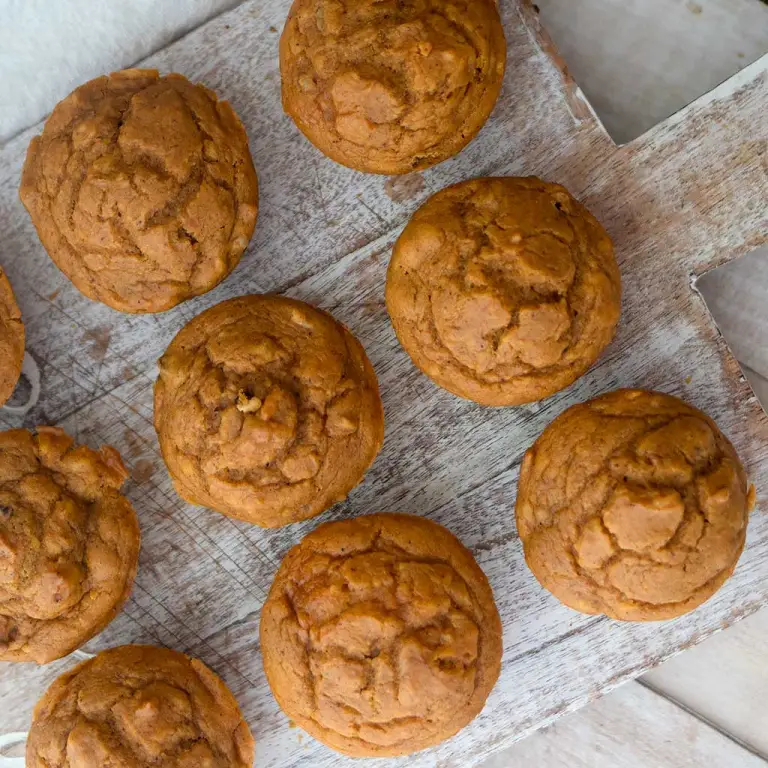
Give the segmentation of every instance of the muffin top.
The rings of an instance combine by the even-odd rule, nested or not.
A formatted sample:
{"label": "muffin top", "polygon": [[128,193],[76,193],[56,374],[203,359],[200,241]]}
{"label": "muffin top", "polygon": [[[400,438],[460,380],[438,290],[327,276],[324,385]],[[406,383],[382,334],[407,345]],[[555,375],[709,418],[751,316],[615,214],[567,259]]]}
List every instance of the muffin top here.
{"label": "muffin top", "polygon": [[540,583],[568,606],[586,613],[599,613],[622,620],[651,620],[672,618],[692,610],[715,593],[733,571],[744,545],[748,514],[755,496],[733,447],[708,416],[673,396],[641,390],[619,390],[568,409],[544,431],[523,460],[516,507],[517,524],[528,564]]}
{"label": "muffin top", "polygon": [[290,551],[281,564],[261,615],[260,636],[266,676],[279,705],[292,720],[326,745],[351,756],[388,756],[408,754],[446,740],[468,724],[481,710],[500,672],[502,629],[490,585],[469,551],[445,528],[427,519],[402,514],[378,514],[321,525]]}
{"label": "muffin top", "polygon": [[613,336],[619,318],[621,285],[610,239],[596,219],[561,186],[532,178],[482,178],[456,184],[433,195],[414,215],[396,243],[387,274],[386,303],[397,336],[415,364],[439,385],[455,394],[485,405],[514,405],[541,399],[571,384],[589,368]]}
{"label": "muffin top", "polygon": [[122,768],[145,768],[150,765],[168,768],[250,768],[253,763],[254,741],[234,698],[224,682],[201,662],[176,651],[150,646],[127,645],[105,651],[62,675],[51,685],[35,708],[32,726],[27,740],[26,761],[28,768],[91,768],[111,766]]}
{"label": "muffin top", "polygon": [[0,266],[0,407],[11,397],[21,373],[25,348],[25,332],[20,313],[12,288],[4,271]]}
{"label": "muffin top", "polygon": [[262,526],[273,527],[312,517],[343,498],[361,479],[378,452],[383,440],[383,414],[376,377],[360,343],[328,314],[299,301],[278,296],[252,295],[226,301],[195,317],[175,338],[160,361],[160,373],[155,389],[155,424],[166,463],[177,490],[187,500]]}
{"label": "muffin top", "polygon": [[160,77],[155,70],[131,69],[100,77],[82,85],[55,107],[41,134],[30,142],[19,193],[51,258],[84,295],[124,312],[160,312],[214,287],[236,266],[253,232],[257,214],[258,186],[244,129],[228,102],[218,101],[215,93],[176,74]]}
{"label": "muffin top", "polygon": [[493,109],[502,84],[506,58],[506,43],[495,0],[294,0],[281,40],[280,55],[284,108],[308,139],[329,157],[352,168],[371,173],[398,174],[427,168],[458,153],[482,127]]}
{"label": "muffin top", "polygon": [[130,504],[118,491],[128,475],[116,450],[105,445],[98,453],[85,446],[78,446],[60,429],[40,426],[35,434],[22,429],[0,432],[0,660],[45,663],[66,655],[95,635],[114,617],[130,593],[137,566],[140,538],[137,518]]}

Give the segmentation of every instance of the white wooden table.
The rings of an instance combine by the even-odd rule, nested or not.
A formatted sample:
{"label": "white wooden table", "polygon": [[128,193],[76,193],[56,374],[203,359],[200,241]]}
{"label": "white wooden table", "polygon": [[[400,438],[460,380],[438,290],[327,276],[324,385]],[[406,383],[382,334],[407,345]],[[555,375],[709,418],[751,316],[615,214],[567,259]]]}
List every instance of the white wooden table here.
{"label": "white wooden table", "polygon": [[[151,427],[151,363],[185,319],[230,293],[281,288],[333,310],[361,336],[374,360],[385,391],[389,434],[383,470],[373,475],[334,516],[386,507],[425,513],[449,524],[475,551],[491,579],[508,622],[503,678],[482,717],[453,742],[408,764],[469,763],[648,668],[667,655],[766,601],[766,570],[759,553],[768,532],[760,517],[750,530],[750,547],[736,579],[709,605],[692,616],[660,627],[632,627],[572,614],[540,591],[524,568],[508,517],[516,482],[515,450],[474,440],[491,419],[494,434],[513,434],[521,445],[530,441],[550,418],[574,400],[619,383],[646,383],[686,394],[685,380],[715,391],[687,397],[707,408],[727,391],[709,374],[646,365],[627,368],[618,354],[568,394],[544,406],[491,413],[434,392],[397,351],[378,296],[389,244],[401,223],[426,194],[454,179],[485,172],[555,174],[578,193],[599,197],[599,190],[580,189],[580,169],[567,169],[543,147],[529,151],[525,137],[505,136],[498,121],[463,156],[426,174],[414,198],[393,194],[398,182],[358,177],[320,159],[278,113],[275,43],[288,4],[250,2],[152,58],[152,63],[202,80],[233,101],[249,130],[264,197],[257,237],[241,267],[224,287],[169,314],[146,318],[125,317],[82,299],[46,259],[14,194],[22,155],[30,131],[0,149],[0,225],[5,233],[0,256],[17,288],[29,333],[29,346],[41,365],[44,387],[42,403],[29,422],[57,421],[91,444],[109,440],[119,448],[134,472],[129,492],[140,513],[146,544],[135,594],[124,613],[92,644],[95,649],[130,640],[164,643],[199,655],[225,676],[246,709],[266,764],[336,764],[336,757],[288,726],[266,691],[256,644],[258,610],[280,554],[315,522],[276,536],[179,503],[160,464]],[[0,719],[5,728],[23,728],[36,696],[71,660],[42,669],[0,667],[1,701],[13,703]],[[460,479],[440,466],[399,466],[391,459],[422,430],[457,443],[473,458]],[[533,42],[509,1],[504,8],[509,42],[519,50]],[[274,39],[264,49],[232,49],[229,33],[233,28],[254,38]],[[500,110],[509,109],[526,97],[511,71]],[[764,449],[757,441],[741,444],[749,464],[764,461]],[[679,348],[654,348],[655,362],[669,363]],[[407,394],[412,406],[392,414],[395,391]],[[758,418],[747,389],[730,381],[749,408],[750,418]],[[287,186],[285,168],[300,167],[303,175]],[[705,361],[727,360],[713,336],[714,350]],[[478,510],[493,510],[490,519],[477,521]],[[420,397],[433,399],[428,409],[417,409]],[[542,88],[556,88],[545,69]],[[499,481],[491,490],[481,482],[490,476]],[[380,233],[380,237],[355,251],[355,246]]]}

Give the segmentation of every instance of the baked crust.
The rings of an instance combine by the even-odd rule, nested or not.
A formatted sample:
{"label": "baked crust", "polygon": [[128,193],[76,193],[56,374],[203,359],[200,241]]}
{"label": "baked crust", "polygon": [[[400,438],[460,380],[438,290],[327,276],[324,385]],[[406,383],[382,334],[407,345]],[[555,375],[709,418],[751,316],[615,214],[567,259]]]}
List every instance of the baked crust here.
{"label": "baked crust", "polygon": [[566,387],[586,372],[612,338],[620,316],[621,282],[610,239],[598,221],[561,186],[530,178],[480,178],[453,185],[432,196],[413,216],[396,243],[387,274],[386,303],[396,334],[415,364],[437,384],[459,396],[492,406],[515,405],[542,399]]}
{"label": "baked crust", "polygon": [[506,43],[495,0],[418,0],[375,2],[368,0],[294,0],[279,44],[283,107],[307,138],[327,156],[346,166],[369,173],[400,174],[424,169],[457,154],[479,132],[491,113],[501,90],[506,60]]}
{"label": "baked crust", "polygon": [[691,611],[714,594],[732,573],[744,546],[748,515],[755,497],[732,445],[708,416],[673,396],[642,390],[619,390],[569,408],[547,428],[523,458],[516,508],[517,523],[527,563],[540,583],[566,605],[583,612],[636,621],[669,619]]}
{"label": "baked crust", "polygon": [[358,484],[381,448],[384,428],[383,412],[375,373],[359,341],[328,314],[302,302],[278,296],[252,295],[226,301],[195,317],[175,338],[160,361],[160,374],[155,387],[155,424],[165,462],[178,492],[188,501],[268,528],[311,518],[343,498]]}
{"label": "baked crust", "polygon": [[127,313],[160,312],[214,287],[235,268],[250,240],[257,216],[258,186],[245,132],[233,109],[212,91],[177,74],[160,77],[156,70],[129,69],[94,79],[77,89],[55,107],[41,134],[29,144],[19,194],[50,257],[84,295]]}
{"label": "baked crust", "polygon": [[260,638],[266,676],[279,705],[292,720],[326,745],[351,756],[390,756],[408,754],[436,744],[454,735],[480,712],[500,672],[502,629],[490,585],[469,551],[447,529],[427,519],[403,514],[377,514],[321,525],[288,553],[279,569],[261,615]]}
{"label": "baked crust", "polygon": [[200,661],[173,650],[151,646],[127,645],[104,651],[57,678],[35,707],[31,729],[27,740],[26,759],[28,768],[94,768],[98,766],[119,766],[123,768],[143,768],[151,764],[168,768],[250,768],[253,763],[254,741],[232,694],[222,680]]}
{"label": "baked crust", "polygon": [[62,429],[38,426],[36,433],[21,429],[0,432],[0,660],[48,662],[69,654],[103,629],[115,617],[130,594],[138,563],[140,535],[136,514],[126,498],[119,491],[128,474],[116,449],[104,445],[98,452],[76,444]]}

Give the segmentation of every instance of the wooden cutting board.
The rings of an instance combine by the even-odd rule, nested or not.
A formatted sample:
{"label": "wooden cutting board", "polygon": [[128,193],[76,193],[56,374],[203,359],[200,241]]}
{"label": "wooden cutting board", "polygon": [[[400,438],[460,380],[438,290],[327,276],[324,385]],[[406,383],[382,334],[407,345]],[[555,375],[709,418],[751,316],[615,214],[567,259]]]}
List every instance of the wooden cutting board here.
{"label": "wooden cutting board", "polygon": [[[83,298],[48,259],[16,194],[26,146],[40,125],[0,148],[0,259],[18,295],[27,329],[27,344],[41,371],[42,395],[22,424],[58,423],[88,445],[113,444],[133,473],[126,489],[140,516],[144,545],[133,596],[122,613],[86,650],[130,642],[160,643],[200,657],[225,678],[237,697],[256,736],[258,766],[343,765],[346,761],[299,731],[280,713],[264,679],[258,643],[259,612],[279,561],[290,546],[323,520],[381,510],[421,513],[446,525],[472,549],[492,584],[505,627],[502,675],[481,716],[458,736],[434,750],[387,764],[415,766],[468,766],[768,603],[768,422],[695,290],[696,276],[768,242],[768,56],[627,146],[615,146],[566,72],[528,0],[501,0],[510,54],[504,90],[492,118],[477,139],[459,156],[423,174],[394,178],[361,175],[336,165],[313,149],[281,111],[277,45],[290,0],[251,0],[194,31],[144,63],[204,83],[231,101],[246,126],[261,184],[261,208],[255,238],[235,273],[213,292],[159,315],[127,316]],[[570,612],[540,588],[524,564],[513,512],[519,465],[524,452],[548,423],[568,406],[618,386],[646,386],[679,395],[713,416],[738,449],[757,488],[759,502],[750,522],[747,546],[735,575],[712,600],[687,617],[661,624],[631,625]],[[434,191],[462,179],[488,174],[541,176],[564,184],[598,216],[614,239],[625,288],[622,322],[615,340],[592,371],[566,391],[531,407],[488,409],[452,397],[416,371],[394,337],[383,303],[384,278],[392,243],[410,214]],[[151,423],[155,362],[180,327],[201,310],[231,296],[262,291],[286,292],[330,310],[362,339],[380,379],[387,421],[385,447],[366,478],[349,499],[318,519],[275,531],[260,529],[181,502],[170,485]],[[52,679],[76,662],[71,657],[44,667],[0,664],[1,730],[25,730],[35,701]],[[4,426],[19,426],[20,420],[0,413]]]}

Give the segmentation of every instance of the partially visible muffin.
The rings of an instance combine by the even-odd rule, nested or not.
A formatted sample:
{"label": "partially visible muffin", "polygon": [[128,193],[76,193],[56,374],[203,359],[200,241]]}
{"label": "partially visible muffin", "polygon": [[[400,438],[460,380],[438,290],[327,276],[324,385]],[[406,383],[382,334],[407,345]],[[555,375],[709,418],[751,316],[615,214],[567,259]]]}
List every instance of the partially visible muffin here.
{"label": "partially visible muffin", "polygon": [[20,312],[12,288],[4,271],[0,266],[0,407],[4,404],[12,395],[21,373],[25,348],[25,331]]}
{"label": "partially visible muffin", "polygon": [[258,186],[244,128],[228,103],[217,99],[216,93],[177,74],[160,77],[156,70],[129,69],[94,79],[77,89],[55,107],[41,135],[31,141],[23,171],[20,196],[50,257],[83,294],[123,312],[160,312],[214,287],[233,270],[250,240],[257,216]]}
{"label": "partially visible muffin", "polygon": [[250,295],[223,302],[197,316],[179,332],[160,361],[160,374],[155,387],[155,424],[162,452],[176,489],[186,500],[265,527],[275,527],[312,517],[343,498],[359,483],[382,446],[384,423],[376,375],[360,343],[330,315],[300,301],[272,295]]}
{"label": "partially visible muffin", "polygon": [[307,138],[328,157],[354,169],[371,173],[400,174],[424,169],[456,154],[479,132],[491,113],[501,89],[506,59],[506,43],[495,0],[384,0],[294,0],[280,42],[283,107]]}
{"label": "partially visible muffin", "polygon": [[115,617],[130,594],[138,562],[140,535],[136,514],[127,499],[118,492],[128,475],[117,451],[106,445],[97,452],[85,446],[76,446],[71,438],[58,428],[38,427],[36,434],[20,429],[0,433],[0,660],[46,663],[66,655],[98,633]]}
{"label": "partially visible muffin", "polygon": [[105,651],[60,676],[48,689],[36,706],[26,748],[27,768],[88,768],[161,766],[165,768],[250,768],[253,763],[254,741],[235,699],[223,681],[200,661],[173,650],[150,646],[126,645]]}
{"label": "partially visible muffin", "polygon": [[462,397],[490,406],[515,405],[542,399],[564,388],[586,372],[612,338],[620,315],[621,281],[610,238],[591,213],[560,186],[532,178],[482,178],[458,183],[435,194],[415,213],[395,245],[387,276],[386,303],[396,334],[415,364],[437,384]]}
{"label": "partially visible muffin", "polygon": [[408,754],[436,744],[456,734],[480,712],[499,675],[502,650],[502,628],[490,585],[469,551],[445,528],[424,518],[399,514],[377,514],[321,525],[289,552],[280,567],[260,617],[260,643],[268,682],[281,708],[294,722],[327,745],[350,756],[391,756]]}
{"label": "partially visible muffin", "polygon": [[641,390],[619,390],[568,409],[547,428],[523,458],[516,508],[517,525],[528,565],[540,583],[566,605],[579,611],[624,620],[653,620],[673,618],[692,610],[713,595],[732,573],[744,546],[749,511],[754,504],[754,488],[750,486],[734,449],[709,416],[673,396]]}

